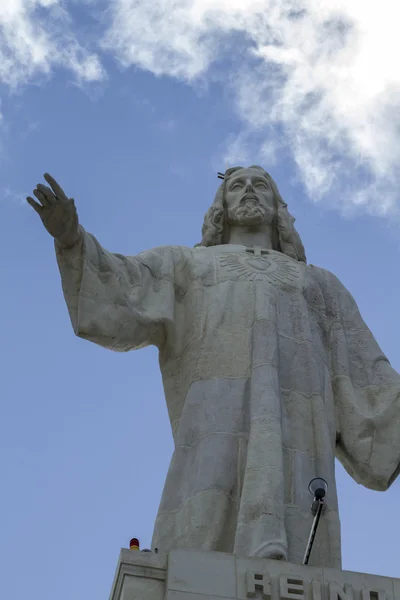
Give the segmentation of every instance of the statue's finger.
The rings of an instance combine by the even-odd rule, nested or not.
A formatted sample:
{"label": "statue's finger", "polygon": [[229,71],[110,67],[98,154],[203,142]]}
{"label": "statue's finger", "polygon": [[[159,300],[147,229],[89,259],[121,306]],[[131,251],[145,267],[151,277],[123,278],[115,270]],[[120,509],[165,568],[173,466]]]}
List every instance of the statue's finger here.
{"label": "statue's finger", "polygon": [[49,187],[39,183],[38,185],[37,183],[37,189],[42,192],[46,199],[49,204],[53,204],[56,199],[55,195]]}
{"label": "statue's finger", "polygon": [[49,202],[47,200],[45,196],[39,189],[35,188],[33,192],[37,199],[39,200],[43,207],[47,207],[49,206]]}
{"label": "statue's finger", "polygon": [[44,177],[47,182],[48,182],[52,189],[56,197],[63,200],[67,200],[68,199],[64,191],[58,183],[52,176],[45,172]]}
{"label": "statue's finger", "polygon": [[26,199],[29,205],[40,215],[42,211],[43,207],[32,198],[33,197],[27,196]]}

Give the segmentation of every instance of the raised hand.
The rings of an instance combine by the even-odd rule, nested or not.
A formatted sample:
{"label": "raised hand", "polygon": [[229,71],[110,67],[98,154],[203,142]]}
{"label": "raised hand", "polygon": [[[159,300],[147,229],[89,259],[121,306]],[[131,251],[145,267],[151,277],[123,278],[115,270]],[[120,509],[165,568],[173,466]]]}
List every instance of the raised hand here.
{"label": "raised hand", "polygon": [[46,173],[44,177],[51,187],[51,189],[47,186],[42,184],[38,184],[33,193],[40,202],[36,202],[30,195],[26,199],[29,204],[37,213],[40,217],[46,230],[56,239],[58,243],[64,247],[69,247],[74,245],[79,239],[79,222],[73,198],[68,198],[61,187],[53,177]]}

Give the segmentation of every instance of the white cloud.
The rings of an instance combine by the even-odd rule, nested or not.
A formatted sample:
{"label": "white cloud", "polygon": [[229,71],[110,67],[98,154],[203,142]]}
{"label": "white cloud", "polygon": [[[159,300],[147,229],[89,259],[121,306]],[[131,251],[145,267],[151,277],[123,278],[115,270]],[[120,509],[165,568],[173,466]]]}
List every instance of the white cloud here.
{"label": "white cloud", "polygon": [[397,183],[400,173],[400,70],[397,63],[400,52],[400,37],[397,32],[400,6],[395,0],[382,0],[378,3],[360,0],[186,0],[36,0],[0,0],[0,82],[14,88],[42,77],[50,77],[53,70],[61,67],[73,73],[78,83],[101,80],[106,76],[97,53],[87,47],[85,34],[71,16],[79,3],[97,19],[105,34],[98,44],[127,67],[134,65],[158,75],[167,75],[191,83],[217,74],[212,66],[227,57],[217,75],[221,83],[227,87],[243,126],[238,138],[229,138],[222,162],[261,162],[268,168],[276,161],[294,160],[298,175],[311,198],[332,203],[346,210],[359,209],[382,214],[396,210],[398,201]]}
{"label": "white cloud", "polygon": [[18,192],[12,189],[8,186],[0,188],[0,197],[2,197],[8,201],[10,201],[17,204],[21,206],[25,206],[27,205],[25,197],[21,192]]}
{"label": "white cloud", "polygon": [[73,72],[78,82],[82,83],[100,80],[104,77],[104,72],[98,57],[79,42],[71,26],[71,20],[61,0],[0,0],[0,81],[14,89],[20,85],[31,82],[33,78],[41,75],[48,76],[54,67],[62,67]]}
{"label": "white cloud", "polygon": [[[237,110],[244,124],[242,134],[227,148],[226,157],[231,162],[243,160],[244,148],[256,158],[270,160],[286,151],[296,163],[299,175],[310,197],[331,202],[345,209],[361,207],[375,213],[385,213],[395,209],[398,198],[397,188],[400,160],[400,72],[398,65],[400,42],[397,29],[400,13],[400,5],[392,0],[382,0],[378,3],[359,0],[213,0],[114,0],[109,9],[112,20],[102,46],[115,55],[124,66],[136,65],[157,75],[170,75],[190,82],[207,74],[227,47],[231,53],[231,71],[224,82],[232,87]],[[240,50],[235,53],[233,45],[227,42],[234,37]]]}
{"label": "white cloud", "polygon": [[155,128],[159,131],[166,134],[172,134],[176,132],[179,125],[178,120],[173,118],[170,118],[165,120],[161,120],[155,123]]}

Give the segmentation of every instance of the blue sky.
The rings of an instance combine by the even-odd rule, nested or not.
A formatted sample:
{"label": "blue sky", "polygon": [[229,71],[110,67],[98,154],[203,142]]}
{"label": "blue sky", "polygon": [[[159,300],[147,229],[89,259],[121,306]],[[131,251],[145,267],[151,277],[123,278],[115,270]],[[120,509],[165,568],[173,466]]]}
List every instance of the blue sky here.
{"label": "blue sky", "polygon": [[[0,179],[2,260],[2,357],[0,440],[2,471],[0,558],[0,597],[16,600],[28,595],[32,600],[108,598],[119,551],[135,535],[148,547],[172,448],[172,441],[154,347],[127,354],[113,353],[74,337],[62,294],[52,241],[24,199],[48,170],[75,199],[81,223],[109,250],[129,254],[163,244],[195,245],[200,239],[203,216],[212,201],[218,181],[215,172],[237,164],[262,164],[274,177],[296,220],[310,263],[332,270],[354,295],[366,321],[395,368],[400,371],[398,300],[400,296],[398,194],[400,76],[396,62],[395,11],[391,4],[374,12],[360,2],[327,1],[323,9],[313,0],[273,4],[272,0],[225,1],[177,3],[166,0],[150,4],[128,0],[73,2],[9,0],[0,6]],[[397,515],[400,498],[399,480],[384,494],[360,488],[338,465],[337,474],[341,508],[344,568],[398,577],[400,525]]]}

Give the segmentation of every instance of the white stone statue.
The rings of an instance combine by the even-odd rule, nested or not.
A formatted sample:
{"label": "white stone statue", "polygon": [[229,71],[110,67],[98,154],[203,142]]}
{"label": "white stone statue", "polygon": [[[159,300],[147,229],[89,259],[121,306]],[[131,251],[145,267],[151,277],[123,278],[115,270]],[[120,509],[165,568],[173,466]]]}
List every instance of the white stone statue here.
{"label": "white stone statue", "polygon": [[163,246],[132,256],[110,253],[79,225],[75,206],[52,177],[44,175],[51,188],[41,184],[33,191],[40,204],[29,196],[28,200],[54,239],[64,292],[75,334],[112,350],[127,351],[151,344],[158,347],[160,365],[175,447],[157,516],[152,545],[164,551],[184,547],[302,562],[312,519],[307,483],[314,477],[324,477],[329,484],[328,507],[321,520],[309,564],[341,568],[340,531],[334,469],[335,454],[356,481],[374,490],[386,490],[398,475],[400,460],[400,376],[394,371],[360,315],[354,299],[331,272],[306,264],[304,249],[291,216],[271,176],[258,166],[229,169],[204,220],[202,241],[197,247]]}

